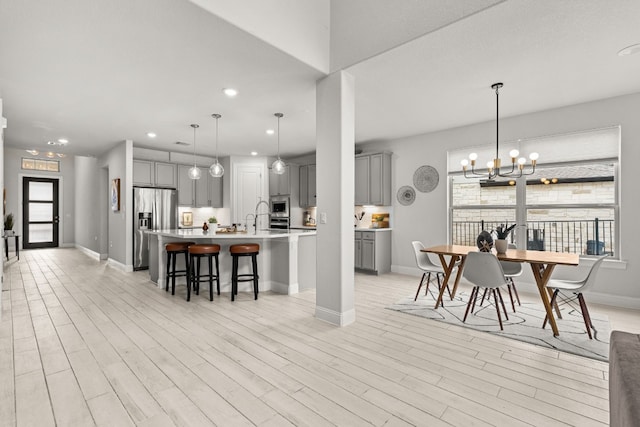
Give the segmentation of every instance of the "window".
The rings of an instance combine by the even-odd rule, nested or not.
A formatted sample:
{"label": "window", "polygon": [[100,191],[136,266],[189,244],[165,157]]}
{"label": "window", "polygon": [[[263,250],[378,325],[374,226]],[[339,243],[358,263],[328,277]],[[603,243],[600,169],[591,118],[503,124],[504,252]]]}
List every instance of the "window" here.
{"label": "window", "polygon": [[59,161],[54,160],[50,160],[27,158],[22,158],[21,168],[24,170],[33,170],[53,172],[60,172]]}
{"label": "window", "polygon": [[[546,162],[536,167],[536,174],[515,179],[500,178],[490,182],[480,178],[467,179],[457,171],[451,172],[452,163],[472,150],[449,152],[450,178],[450,199],[451,243],[474,246],[476,236],[483,230],[491,230],[501,224],[519,224],[509,238],[521,248],[592,255],[607,254],[619,258],[618,200],[617,152],[619,145],[619,126],[600,130],[543,138],[535,140],[535,151],[541,151],[540,160]],[[598,144],[597,154],[602,158],[588,158],[591,144]]]}

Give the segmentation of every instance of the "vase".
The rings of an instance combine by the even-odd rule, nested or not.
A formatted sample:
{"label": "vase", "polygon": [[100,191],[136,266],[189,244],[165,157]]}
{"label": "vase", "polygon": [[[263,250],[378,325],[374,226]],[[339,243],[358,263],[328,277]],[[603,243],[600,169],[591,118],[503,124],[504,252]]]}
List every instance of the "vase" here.
{"label": "vase", "polygon": [[202,229],[204,230],[202,231],[206,231],[204,232],[208,231],[209,227],[206,221],[205,223],[204,221]]}
{"label": "vase", "polygon": [[217,231],[218,225],[217,223],[209,223],[209,228],[211,232],[215,233]]}
{"label": "vase", "polygon": [[506,239],[496,239],[494,242],[494,247],[495,247],[498,254],[505,254],[508,248],[508,243]]}

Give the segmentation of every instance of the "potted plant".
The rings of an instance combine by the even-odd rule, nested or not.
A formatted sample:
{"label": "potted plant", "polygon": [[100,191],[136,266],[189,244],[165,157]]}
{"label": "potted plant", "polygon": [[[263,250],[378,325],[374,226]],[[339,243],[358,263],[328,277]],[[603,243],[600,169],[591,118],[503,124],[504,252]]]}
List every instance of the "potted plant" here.
{"label": "potted plant", "polygon": [[494,245],[498,253],[501,254],[505,254],[508,247],[508,243],[506,239],[508,238],[510,232],[515,228],[516,224],[515,223],[508,227],[504,224],[502,224],[495,229],[494,231],[496,235],[496,239]]}
{"label": "potted plant", "polygon": [[211,216],[208,220],[209,224],[209,228],[214,232],[217,231],[217,219],[215,216]]}
{"label": "potted plant", "polygon": [[13,230],[14,222],[14,217],[12,213],[7,214],[9,215],[5,215],[4,220],[4,228],[5,236],[10,236],[14,234]]}

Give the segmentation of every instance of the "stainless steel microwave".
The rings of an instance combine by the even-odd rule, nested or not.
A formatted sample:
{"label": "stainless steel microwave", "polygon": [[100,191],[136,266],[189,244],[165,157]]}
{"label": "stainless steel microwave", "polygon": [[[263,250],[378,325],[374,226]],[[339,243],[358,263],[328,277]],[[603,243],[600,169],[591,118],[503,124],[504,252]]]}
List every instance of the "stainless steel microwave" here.
{"label": "stainless steel microwave", "polygon": [[271,216],[274,217],[289,217],[289,197],[283,196],[279,196],[270,198]]}

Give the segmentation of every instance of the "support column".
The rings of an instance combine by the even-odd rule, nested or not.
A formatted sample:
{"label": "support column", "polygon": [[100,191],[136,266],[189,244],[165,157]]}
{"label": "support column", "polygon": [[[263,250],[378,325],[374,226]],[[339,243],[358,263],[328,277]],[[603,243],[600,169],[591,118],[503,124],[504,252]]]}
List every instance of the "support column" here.
{"label": "support column", "polygon": [[338,71],[317,82],[316,105],[317,151],[316,157],[317,177],[317,262],[316,285],[316,317],[336,325],[345,326],[355,321],[354,294],[354,229],[353,225],[354,203],[354,168],[355,136],[354,77],[343,71]]}

